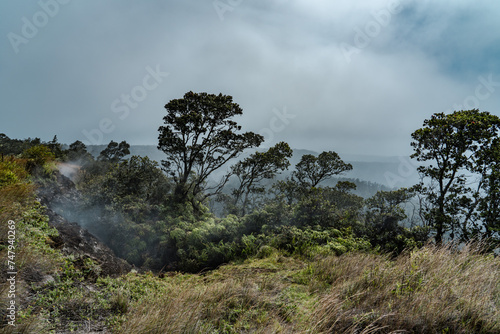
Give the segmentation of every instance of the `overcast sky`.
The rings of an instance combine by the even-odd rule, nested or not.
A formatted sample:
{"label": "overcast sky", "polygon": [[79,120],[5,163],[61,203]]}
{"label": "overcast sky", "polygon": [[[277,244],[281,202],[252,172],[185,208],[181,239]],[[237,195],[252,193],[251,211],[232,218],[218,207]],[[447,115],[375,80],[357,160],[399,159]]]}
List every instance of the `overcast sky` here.
{"label": "overcast sky", "polygon": [[180,1],[160,0],[142,1],[120,0],[55,0],[25,1],[1,0],[0,5],[0,28],[2,39],[0,51],[0,131],[13,138],[39,137],[47,142],[56,134],[60,142],[69,143],[79,140],[89,144],[126,140],[132,144],[156,144],[165,104],[189,91],[228,94],[242,107],[244,115],[237,120],[245,130],[259,132],[266,137],[268,146],[282,139],[295,148],[354,154],[403,155],[411,153],[410,136],[432,113],[474,108],[500,115],[500,2],[489,0],[398,1],[376,0],[186,0]]}

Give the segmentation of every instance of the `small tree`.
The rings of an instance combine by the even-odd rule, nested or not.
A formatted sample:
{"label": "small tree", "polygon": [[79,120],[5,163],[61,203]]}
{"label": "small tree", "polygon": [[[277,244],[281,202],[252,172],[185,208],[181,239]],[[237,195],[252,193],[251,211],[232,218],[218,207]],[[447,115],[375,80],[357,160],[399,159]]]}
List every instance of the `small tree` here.
{"label": "small tree", "polygon": [[62,145],[58,142],[57,135],[55,135],[51,141],[45,144],[47,145],[47,146],[55,156],[57,159],[64,158],[64,152],[62,148]]}
{"label": "small tree", "polygon": [[118,144],[117,142],[111,141],[108,145],[104,150],[100,152],[100,154],[97,159],[100,161],[105,161],[115,163],[120,162],[126,156],[130,154],[130,149],[129,151],[130,145],[125,141],[123,141]]}
{"label": "small tree", "polygon": [[402,188],[394,191],[379,191],[372,197],[366,200],[366,207],[365,220],[366,224],[365,233],[373,246],[378,246],[387,251],[398,254],[408,247],[417,246],[422,246],[427,239],[428,235],[428,229],[424,227],[416,227],[406,228],[400,225],[401,222],[408,218],[404,206],[407,203],[415,196],[415,189]]}
{"label": "small tree", "polygon": [[239,133],[241,127],[232,118],[243,113],[238,104],[233,103],[232,96],[187,92],[182,99],[171,100],[165,107],[167,114],[163,119],[165,125],[159,128],[159,140],[158,149],[162,150],[167,156],[167,160],[161,162],[164,168],[173,178],[176,185],[174,195],[176,201],[182,203],[190,200],[195,205],[197,200],[202,200],[209,196],[217,194],[228,180],[225,176],[217,185],[208,189],[203,189],[209,175],[226,164],[229,160],[236,157],[247,148],[258,147],[264,140],[263,136],[251,132]]}
{"label": "small tree", "polygon": [[260,182],[266,179],[271,179],[275,177],[277,173],[288,168],[290,164],[289,159],[292,155],[292,150],[286,142],[280,142],[265,152],[257,152],[245,159],[235,164],[231,169],[231,174],[236,176],[239,181],[239,186],[232,191],[233,199],[233,205],[236,206],[240,205],[242,215],[244,215],[249,205],[249,195],[257,193],[263,193],[265,190]]}
{"label": "small tree", "polygon": [[75,141],[74,143],[70,144],[66,154],[68,161],[78,161],[82,163],[84,163],[89,162],[93,160],[92,155],[87,151],[87,147],[86,146],[83,142],[79,141]]}
{"label": "small tree", "polygon": [[[303,155],[295,167],[295,171],[293,171],[291,177],[284,180],[278,181],[272,186],[276,194],[283,197],[290,204],[299,200],[303,197],[308,195],[322,182],[330,178],[334,175],[338,175],[344,172],[352,169],[352,165],[348,163],[343,162],[337,153],[331,151],[327,152],[323,152],[317,156],[309,154]],[[342,183],[338,185],[337,190],[345,192],[357,188],[353,183]]]}
{"label": "small tree", "polygon": [[295,166],[296,170],[292,173],[292,178],[298,182],[302,186],[309,188],[313,188],[323,181],[329,179],[334,175],[338,175],[344,172],[352,169],[352,165],[343,161],[336,152],[331,151],[327,152],[323,152],[316,157],[315,155],[307,154],[302,156],[300,162]]}
{"label": "small tree", "polygon": [[55,160],[55,154],[45,145],[41,144],[39,145],[33,146],[27,149],[22,153],[22,157],[28,159],[26,167],[29,172],[33,174],[37,173],[37,172],[45,163]]}
{"label": "small tree", "polygon": [[323,152],[317,156],[307,154],[302,156],[291,177],[285,180],[276,182],[273,187],[279,200],[285,200],[287,204],[293,208],[294,212],[293,223],[299,226],[320,226],[324,228],[333,226],[339,228],[350,224],[362,205],[362,198],[349,192],[357,187],[352,182],[339,182],[336,187],[320,187],[321,182],[353,168],[351,165],[342,161],[336,152],[329,152]]}

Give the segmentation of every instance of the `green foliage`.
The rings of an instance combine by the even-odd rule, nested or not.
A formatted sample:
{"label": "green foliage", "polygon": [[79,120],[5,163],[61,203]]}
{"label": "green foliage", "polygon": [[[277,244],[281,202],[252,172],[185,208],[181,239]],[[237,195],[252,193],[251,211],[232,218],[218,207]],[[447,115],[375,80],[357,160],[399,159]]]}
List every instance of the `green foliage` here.
{"label": "green foliage", "polygon": [[[412,157],[420,161],[431,163],[418,168],[422,176],[429,179],[430,183],[421,185],[421,192],[426,198],[428,205],[424,214],[427,222],[436,232],[435,238],[438,243],[442,242],[445,233],[449,232],[452,239],[457,236],[463,241],[467,241],[483,229],[484,222],[479,221],[479,216],[477,210],[483,196],[481,192],[482,188],[486,191],[485,198],[491,198],[496,192],[489,187],[483,188],[483,180],[488,178],[488,171],[494,171],[492,165],[497,163],[490,158],[498,140],[498,132],[500,128],[500,118],[487,112],[481,112],[477,109],[457,111],[450,114],[439,113],[424,121],[424,127],[415,131],[412,135],[413,140],[412,145],[415,152]],[[471,186],[472,181],[479,177],[479,187]],[[489,176],[495,178],[496,173],[490,173]],[[493,185],[495,183],[485,182]]]}
{"label": "green foliage", "polygon": [[14,185],[20,183],[22,178],[23,180],[26,176],[26,172],[24,168],[17,162],[13,160],[10,161],[0,162],[0,188],[11,185]]}
{"label": "green foliage", "polygon": [[47,162],[55,159],[55,155],[50,150],[48,146],[44,145],[37,145],[32,147],[31,147],[24,151],[22,155],[23,158],[32,159],[35,164],[38,165],[42,165]]}
{"label": "green foliage", "polygon": [[237,176],[240,186],[232,190],[232,204],[235,209],[236,213],[243,215],[248,211],[250,204],[250,195],[256,195],[265,193],[265,188],[260,182],[266,179],[273,179],[279,172],[288,168],[290,164],[288,160],[292,155],[292,151],[287,143],[281,142],[265,152],[256,152],[245,159],[236,163],[231,169],[231,174]]}
{"label": "green foliage", "polygon": [[18,182],[18,179],[15,173],[9,170],[3,169],[1,170],[0,171],[0,187],[1,187],[14,184]]}
{"label": "green foliage", "polygon": [[185,221],[177,220],[176,224],[169,227],[169,238],[167,248],[171,249],[170,255],[175,257],[169,261],[176,260],[171,264],[177,269],[184,270],[190,272],[196,272],[206,268],[214,268],[237,258],[241,253],[243,249],[241,242],[243,226],[239,219],[235,216],[231,215],[223,219],[208,218],[191,223]]}
{"label": "green foliage", "polygon": [[293,207],[284,202],[279,200],[270,202],[262,208],[251,213],[242,218],[244,221],[246,227],[245,234],[259,234],[263,228],[277,228],[284,225],[291,225],[293,217]]}
{"label": "green foliage", "polygon": [[167,196],[170,192],[172,187],[170,182],[160,169],[157,162],[151,160],[147,157],[132,156],[129,160],[124,161],[113,168],[107,175],[107,180],[103,183],[113,198],[123,199],[124,202],[132,202],[138,199],[143,200],[148,203],[154,205],[158,205],[167,202]]}
{"label": "green foliage", "polygon": [[78,185],[81,190],[86,194],[90,205],[99,204],[111,204],[119,206],[130,204],[141,201],[152,206],[165,203],[172,187],[170,181],[162,172],[159,168],[157,163],[146,157],[132,156],[129,160],[109,165],[102,169],[100,165],[104,163],[97,162],[83,170],[84,175],[83,179]]}
{"label": "green foliage", "polygon": [[83,166],[93,161],[93,157],[92,156],[87,150],[87,149],[86,145],[82,142],[78,140],[71,144],[70,144],[68,149],[66,153],[67,160],[69,161],[73,161],[78,162]]}
{"label": "green foliage", "polygon": [[0,153],[2,157],[5,155],[18,155],[28,148],[32,146],[39,145],[41,142],[39,138],[31,139],[29,138],[25,140],[13,139],[9,138],[8,136],[3,133],[0,133]]}
{"label": "green foliage", "polygon": [[46,174],[46,170],[43,169],[43,166],[47,163],[55,159],[55,155],[48,146],[42,144],[34,146],[27,149],[22,153],[22,157],[28,159],[26,167],[28,171],[32,174],[42,175]]}
{"label": "green foliage", "polygon": [[300,228],[296,227],[284,226],[279,229],[269,234],[269,245],[274,248],[284,251],[290,255],[299,255],[312,258],[317,255],[324,255],[333,254],[340,255],[352,250],[362,250],[367,251],[371,249],[371,245],[368,241],[355,237],[350,229],[346,229],[342,231],[332,228],[326,229]]}
{"label": "green foliage", "polygon": [[301,187],[310,188],[316,187],[320,183],[325,180],[330,178],[334,175],[338,175],[344,172],[352,169],[352,165],[347,163],[343,162],[337,153],[332,151],[327,152],[323,152],[316,157],[316,156],[309,154],[302,155],[300,162],[295,166],[296,170],[292,173],[292,179],[296,181]]}
{"label": "green foliage", "polygon": [[473,225],[472,235],[477,239],[487,239],[492,249],[500,245],[500,138],[496,138],[493,142],[489,150],[482,151],[483,155],[482,159],[484,166],[482,170],[482,189],[486,195],[479,198],[479,202],[478,206],[479,216],[483,223],[483,226]]}
{"label": "green foliage", "polygon": [[[163,119],[165,125],[159,128],[159,140],[158,149],[162,150],[167,156],[167,160],[162,162],[165,169],[174,179],[176,184],[175,193],[176,202],[183,203],[189,200],[195,204],[198,196],[205,197],[209,195],[218,193],[227,181],[227,177],[222,179],[220,184],[210,191],[202,188],[209,175],[240,154],[244,149],[258,146],[263,142],[263,137],[252,132],[238,133],[242,128],[232,118],[243,113],[238,104],[232,102],[232,96],[187,92],[182,99],[171,100],[166,106],[167,114]],[[206,190],[206,195],[201,195]]]}
{"label": "green foliage", "polygon": [[327,226],[331,226],[335,219],[335,215],[344,216],[339,211],[349,208],[356,210],[355,207],[361,207],[362,199],[358,196],[353,195],[348,192],[356,188],[355,183],[344,181],[339,181],[335,187],[318,187],[319,183],[353,168],[351,165],[343,162],[336,152],[322,152],[317,158],[313,155],[303,155],[300,161],[296,166],[291,178],[284,180],[277,181],[273,186],[273,190],[279,200],[286,200],[289,205],[298,203],[297,208],[301,217],[297,220],[308,225],[314,225],[318,224]]}
{"label": "green foliage", "polygon": [[[166,207],[172,187],[171,182],[159,168],[157,163],[146,157],[132,156],[131,158],[120,163],[114,163],[107,161],[97,161],[90,164],[83,169],[83,177],[79,179],[78,187],[84,196],[80,208],[76,208],[80,223],[88,228],[90,232],[100,237],[119,256],[138,266],[146,265],[153,268],[162,268],[160,244],[165,237],[164,226],[168,213]],[[175,210],[172,214],[176,215],[180,212]]]}
{"label": "green foliage", "polygon": [[427,227],[415,226],[407,229],[400,224],[408,217],[403,206],[415,196],[415,190],[403,188],[395,191],[380,191],[366,201],[365,226],[363,232],[367,239],[371,242],[373,246],[378,247],[384,251],[398,254],[407,249],[412,249],[416,247],[422,247],[428,239],[429,230]]}
{"label": "green foliage", "polygon": [[22,217],[24,210],[31,201],[32,200],[33,186],[27,179],[28,174],[24,166],[24,161],[10,157],[9,160],[0,161],[0,218],[3,224],[0,224],[0,232],[3,236],[7,236],[7,225],[4,223],[10,220],[16,220]]}
{"label": "green foliage", "polygon": [[49,149],[54,155],[56,159],[64,159],[65,157],[65,152],[62,147],[62,144],[58,142],[57,136],[55,135],[52,140],[46,143],[46,144]]}
{"label": "green foliage", "polygon": [[361,215],[360,213],[363,207],[363,199],[360,197],[349,192],[356,186],[353,183],[344,181],[339,182],[335,187],[313,187],[308,189],[301,186],[294,180],[289,179],[284,181],[278,181],[274,187],[274,189],[277,195],[275,200],[279,202],[289,210],[291,210],[291,214],[288,222],[293,225],[300,226],[321,226],[325,228],[333,227],[340,228],[357,225]]}
{"label": "green foliage", "polygon": [[338,212],[336,207],[324,196],[324,189],[318,188],[312,188],[309,192],[307,196],[302,196],[301,198],[294,207],[294,216],[292,220],[294,225],[301,226],[321,226],[325,228],[335,226],[339,222],[340,218],[339,212]]}
{"label": "green foliage", "polygon": [[125,140],[119,143],[112,141],[108,145],[104,150],[100,152],[100,154],[97,159],[100,161],[105,161],[109,162],[114,163],[120,162],[126,156],[130,154],[129,150],[130,146]]}

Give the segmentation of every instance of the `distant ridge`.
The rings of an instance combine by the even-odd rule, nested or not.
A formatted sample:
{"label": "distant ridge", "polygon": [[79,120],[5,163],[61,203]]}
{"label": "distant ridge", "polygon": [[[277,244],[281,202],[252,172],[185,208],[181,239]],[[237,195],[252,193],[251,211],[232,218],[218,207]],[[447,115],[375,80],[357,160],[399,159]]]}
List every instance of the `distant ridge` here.
{"label": "distant ridge", "polygon": [[[399,156],[393,156],[389,157],[383,156],[369,156],[345,154],[339,153],[340,157],[345,161],[354,165],[352,170],[340,176],[342,177],[377,183],[389,188],[409,187],[419,182],[418,174],[409,157]],[[131,155],[146,156],[160,163],[165,158],[165,154],[154,145],[131,145],[130,149]],[[318,153],[310,150],[302,149],[294,149],[293,157],[290,160],[292,168],[299,161],[303,154],[312,154],[317,155]],[[90,145],[86,148],[96,158],[101,151],[105,149],[107,145]],[[250,150],[239,157],[244,158],[255,151]]]}

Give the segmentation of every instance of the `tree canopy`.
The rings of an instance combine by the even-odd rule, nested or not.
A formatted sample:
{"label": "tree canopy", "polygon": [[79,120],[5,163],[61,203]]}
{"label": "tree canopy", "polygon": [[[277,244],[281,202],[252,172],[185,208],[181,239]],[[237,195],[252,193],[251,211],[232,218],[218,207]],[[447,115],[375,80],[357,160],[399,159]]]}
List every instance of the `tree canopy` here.
{"label": "tree canopy", "polygon": [[227,177],[222,178],[216,186],[204,189],[204,185],[208,178],[213,172],[222,167],[230,160],[236,157],[246,149],[259,146],[264,140],[263,136],[250,132],[240,133],[241,127],[232,118],[242,114],[242,109],[233,100],[231,96],[188,92],[180,99],[171,100],[165,107],[167,114],[163,119],[165,124],[159,128],[159,141],[158,148],[166,154],[167,159],[161,162],[164,168],[173,178],[176,185],[174,194],[176,201],[183,202],[190,201],[194,203],[197,197],[201,200],[211,195],[217,194],[227,181]]}
{"label": "tree canopy", "polygon": [[101,151],[99,157],[98,155],[98,160],[103,161],[107,161],[115,163],[121,161],[126,156],[130,154],[130,149],[129,151],[130,146],[125,140],[119,143],[111,141],[105,149]]}
{"label": "tree canopy", "polygon": [[336,152],[331,151],[324,152],[318,155],[317,157],[311,154],[302,155],[300,162],[296,165],[296,169],[293,173],[293,178],[300,184],[308,188],[316,187],[321,182],[330,178],[334,175],[338,175],[344,172],[352,169],[352,165],[344,162]]}

